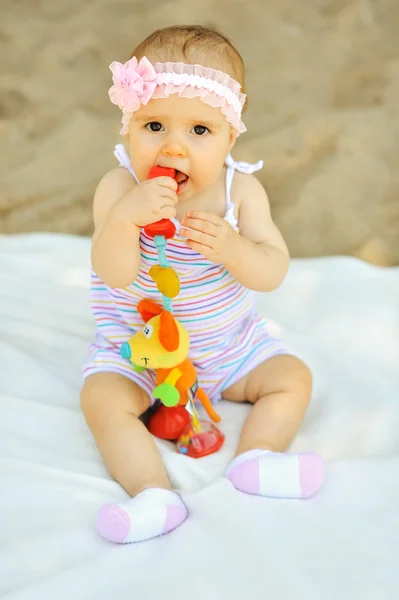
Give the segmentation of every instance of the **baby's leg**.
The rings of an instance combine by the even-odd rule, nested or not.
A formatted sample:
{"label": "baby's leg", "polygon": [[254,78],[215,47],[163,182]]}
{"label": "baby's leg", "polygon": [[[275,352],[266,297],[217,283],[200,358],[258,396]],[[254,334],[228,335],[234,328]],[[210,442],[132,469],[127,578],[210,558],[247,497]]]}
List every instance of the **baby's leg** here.
{"label": "baby's leg", "polygon": [[125,489],[134,498],[122,503],[107,505],[100,509],[97,523],[100,533],[110,541],[121,542],[139,541],[160,535],[175,528],[186,518],[187,512],[182,500],[173,492],[165,469],[153,438],[139,418],[150,405],[150,398],[136,383],[117,373],[104,372],[89,376],[84,383],[81,394],[81,404],[84,415],[94,437],[103,460],[110,473]]}
{"label": "baby's leg", "polygon": [[314,494],[322,485],[324,478],[324,462],[316,453],[284,454],[299,428],[304,416],[310,400],[312,385],[312,379],[309,370],[299,359],[289,355],[278,355],[267,360],[223,393],[224,398],[235,401],[249,400],[254,405],[249,414],[243,428],[236,459],[232,462],[226,474],[235,487],[245,492],[272,497],[295,498],[306,498]]}

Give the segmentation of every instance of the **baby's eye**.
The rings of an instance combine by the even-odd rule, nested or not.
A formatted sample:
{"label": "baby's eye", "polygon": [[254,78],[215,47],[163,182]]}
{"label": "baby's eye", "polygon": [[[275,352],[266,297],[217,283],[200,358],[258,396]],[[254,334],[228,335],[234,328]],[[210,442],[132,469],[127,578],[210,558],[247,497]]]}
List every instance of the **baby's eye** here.
{"label": "baby's eye", "polygon": [[159,122],[149,122],[146,126],[147,129],[153,132],[158,132],[162,130],[163,128],[162,124]]}
{"label": "baby's eye", "polygon": [[201,125],[197,125],[193,127],[192,131],[194,131],[196,135],[197,135],[201,136],[207,134],[205,133],[209,133],[209,129],[206,127]]}
{"label": "baby's eye", "polygon": [[144,326],[143,331],[144,334],[147,339],[151,337],[153,330],[152,326],[148,324]]}

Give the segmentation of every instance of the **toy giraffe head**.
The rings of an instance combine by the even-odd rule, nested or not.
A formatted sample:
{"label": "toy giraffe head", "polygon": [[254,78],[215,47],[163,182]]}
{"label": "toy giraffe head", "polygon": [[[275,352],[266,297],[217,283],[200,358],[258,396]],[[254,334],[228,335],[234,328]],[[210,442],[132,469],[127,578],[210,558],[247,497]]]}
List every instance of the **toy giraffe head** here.
{"label": "toy giraffe head", "polygon": [[187,357],[190,345],[188,332],[172,315],[151,300],[142,300],[137,308],[145,323],[143,329],[132,336],[128,342],[124,342],[120,350],[122,357],[129,359],[137,370],[150,369],[170,369],[184,361]]}

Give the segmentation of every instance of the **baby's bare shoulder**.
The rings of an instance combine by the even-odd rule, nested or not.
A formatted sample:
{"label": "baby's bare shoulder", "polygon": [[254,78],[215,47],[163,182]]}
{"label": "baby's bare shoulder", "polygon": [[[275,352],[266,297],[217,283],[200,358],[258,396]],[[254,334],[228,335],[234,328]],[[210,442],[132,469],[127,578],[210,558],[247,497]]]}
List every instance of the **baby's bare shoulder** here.
{"label": "baby's bare shoulder", "polygon": [[129,189],[136,185],[135,179],[127,169],[123,167],[116,167],[107,172],[101,179],[97,186],[95,194],[95,198],[101,198],[105,196],[117,196],[119,197]]}
{"label": "baby's bare shoulder", "polygon": [[240,234],[250,240],[258,244],[265,243],[279,249],[284,255],[289,256],[288,249],[282,235],[273,221],[270,209],[270,204],[265,190],[261,182],[253,175],[249,175],[237,173],[235,177],[236,183],[235,196],[232,197],[233,201],[237,202],[238,210],[238,222]]}
{"label": "baby's bare shoulder", "polygon": [[101,179],[97,186],[94,196],[93,205],[93,216],[95,229],[98,229],[104,221],[109,211],[113,206],[128,190],[133,188],[137,183],[131,174],[126,168],[120,167],[116,167],[107,172]]}
{"label": "baby's bare shoulder", "polygon": [[239,211],[241,207],[249,198],[252,204],[257,204],[258,202],[269,204],[266,192],[262,184],[254,174],[246,174],[236,171],[233,179],[231,191],[231,197],[233,202]]}

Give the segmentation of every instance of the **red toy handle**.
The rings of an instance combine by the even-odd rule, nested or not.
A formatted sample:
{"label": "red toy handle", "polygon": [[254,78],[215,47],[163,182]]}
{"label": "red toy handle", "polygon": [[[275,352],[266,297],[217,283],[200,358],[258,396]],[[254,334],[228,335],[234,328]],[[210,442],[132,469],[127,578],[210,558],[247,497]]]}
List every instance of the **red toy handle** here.
{"label": "red toy handle", "polygon": [[[167,239],[172,239],[174,236],[176,231],[176,227],[170,219],[163,219],[156,222],[145,226],[144,229],[145,233],[151,238],[153,239],[155,235],[159,235],[163,236]],[[170,177],[176,180],[176,170],[172,168],[163,167],[159,166],[154,166],[150,171],[148,175],[147,179],[152,179],[157,177],[166,176]]]}
{"label": "red toy handle", "polygon": [[175,180],[176,174],[176,170],[177,169],[158,166],[153,166],[155,167],[152,167],[148,174],[147,180],[152,179],[157,177],[166,176],[170,177]]}

